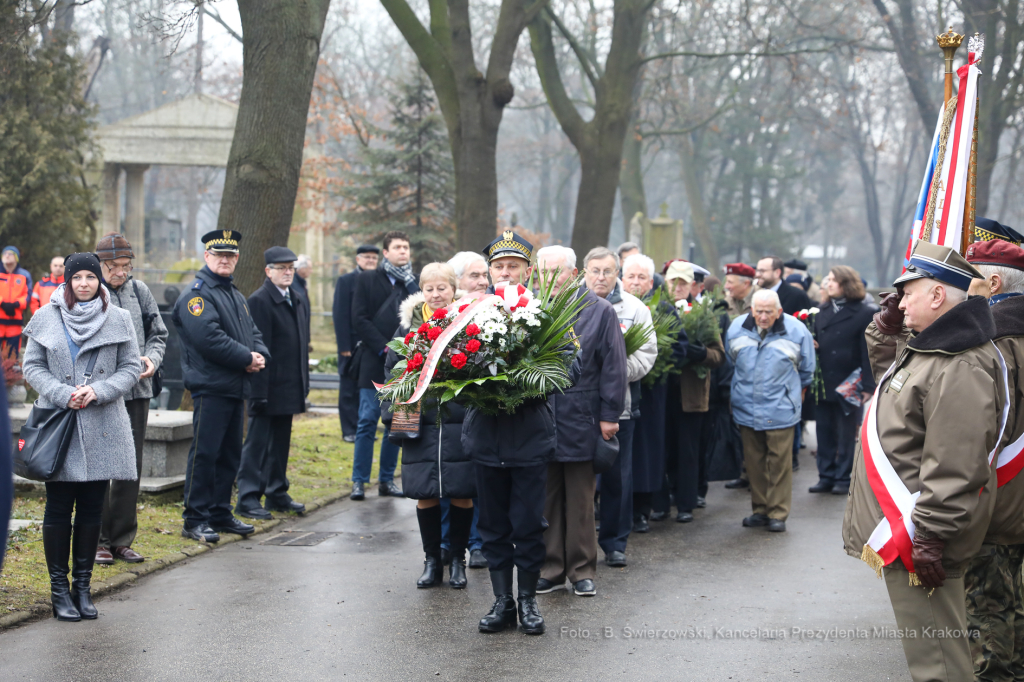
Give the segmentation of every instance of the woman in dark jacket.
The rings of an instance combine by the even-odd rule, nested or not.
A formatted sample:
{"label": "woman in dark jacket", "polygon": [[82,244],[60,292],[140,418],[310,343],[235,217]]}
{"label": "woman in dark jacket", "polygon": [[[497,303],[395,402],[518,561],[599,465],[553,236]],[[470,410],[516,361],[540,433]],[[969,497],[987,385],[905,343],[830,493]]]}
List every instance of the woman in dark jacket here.
{"label": "woman in dark jacket", "polygon": [[836,392],[837,387],[844,383],[857,369],[861,370],[861,394],[870,394],[875,389],[864,334],[874,312],[864,304],[865,291],[859,274],[852,268],[845,266],[835,266],[823,283],[829,298],[815,317],[814,327],[818,355],[824,386],[824,395],[818,399],[816,408],[817,456],[819,482],[808,490],[813,493],[832,493],[842,495],[848,494],[857,429],[860,422],[861,408],[849,402]]}
{"label": "woman in dark jacket", "polygon": [[[437,422],[437,409],[426,406],[421,411],[418,437],[397,439],[400,434],[392,434],[393,443],[402,444],[402,480],[405,497],[417,500],[417,515],[425,556],[424,571],[416,583],[418,588],[428,588],[439,584],[443,581],[442,542],[442,513],[440,498],[449,498],[451,556],[449,568],[449,585],[456,589],[466,588],[465,554],[474,514],[472,498],[476,496],[475,471],[469,455],[464,453],[461,442],[464,407],[448,401],[439,426]],[[422,269],[419,282],[421,291],[406,298],[400,306],[400,325],[395,338],[402,338],[432,316],[435,311],[452,303],[456,298],[457,280],[453,269],[445,263],[430,263]],[[394,351],[388,351],[387,372],[399,360]],[[393,416],[388,406],[382,409],[383,419],[389,423]]]}

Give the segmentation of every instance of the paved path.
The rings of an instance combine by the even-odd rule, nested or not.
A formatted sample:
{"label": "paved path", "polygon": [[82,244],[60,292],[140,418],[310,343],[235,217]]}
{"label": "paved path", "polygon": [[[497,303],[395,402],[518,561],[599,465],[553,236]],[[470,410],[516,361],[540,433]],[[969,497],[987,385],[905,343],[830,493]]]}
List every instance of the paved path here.
{"label": "paved path", "polygon": [[[489,636],[476,633],[476,623],[492,601],[486,570],[470,570],[468,590],[414,588],[422,564],[413,501],[370,497],[360,504],[346,500],[297,521],[293,529],[338,533],[313,547],[263,545],[269,536],[236,543],[159,574],[99,602],[99,621],[61,624],[51,618],[0,634],[0,680],[181,682],[279,680],[568,680],[641,679],[688,680],[909,680],[899,640],[871,636],[872,629],[896,627],[883,585],[865,565],[842,552],[840,530],[845,499],[805,492],[817,478],[805,450],[802,469],[795,477],[794,511],[785,535],[740,527],[740,519],[749,512],[749,495],[713,484],[707,510],[698,510],[695,523],[660,522],[650,533],[631,537],[627,569],[599,568],[598,596],[584,599],[563,591],[539,597],[549,633],[533,638],[514,631]],[[848,640],[834,633],[823,639],[795,639],[792,628],[860,630],[868,636]],[[628,637],[628,632],[660,630],[661,639]]]}

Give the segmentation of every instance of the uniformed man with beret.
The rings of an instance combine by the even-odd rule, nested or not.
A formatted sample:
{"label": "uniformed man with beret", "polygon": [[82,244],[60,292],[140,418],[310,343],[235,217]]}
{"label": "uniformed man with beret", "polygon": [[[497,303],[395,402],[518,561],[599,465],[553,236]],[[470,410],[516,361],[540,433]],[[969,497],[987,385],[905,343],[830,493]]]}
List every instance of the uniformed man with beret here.
{"label": "uniformed man with beret", "polygon": [[263,369],[271,357],[250,314],[245,298],[233,283],[233,273],[238,263],[240,232],[216,230],[203,236],[205,265],[197,274],[191,286],[182,293],[175,305],[172,318],[181,340],[181,360],[184,385],[191,393],[194,404],[193,423],[194,432],[187,463],[184,495],[183,536],[202,542],[218,542],[220,533],[249,534],[255,529],[232,516],[231,495],[241,456],[244,402],[251,394],[251,375]]}
{"label": "uniformed man with beret", "polygon": [[918,241],[904,274],[895,283],[902,295],[895,312],[904,318],[882,320],[891,329],[910,331],[903,344],[898,336],[880,336],[868,326],[868,344],[888,343],[897,349],[895,360],[879,379],[875,396],[867,411],[855,457],[851,491],[842,527],[846,553],[863,560],[885,579],[912,679],[964,681],[974,678],[965,601],[964,571],[981,546],[995,504],[996,466],[989,460],[1001,440],[1006,381],[1000,355],[992,341],[997,331],[986,299],[968,296],[969,285],[982,274],[953,249]]}
{"label": "uniformed man with beret", "polygon": [[743,263],[730,263],[725,266],[725,279],[724,286],[729,317],[734,319],[740,315],[750,313],[753,293],[759,289],[754,281],[757,272],[750,266]]}
{"label": "uniformed man with beret", "polygon": [[[1024,249],[1014,243],[1015,231],[992,221],[984,227],[993,240],[974,243],[968,247],[965,257],[983,275],[983,279],[974,279],[969,293],[983,296],[989,300],[996,328],[996,343],[1007,365],[1009,408],[1003,439],[996,459],[997,481],[995,509],[980,550],[972,559],[965,575],[968,623],[977,634],[970,639],[976,681],[1024,679],[1024,605],[1022,601],[1022,567],[1024,563],[1024,476],[1018,475],[1024,464],[1024,313]],[[980,228],[986,219],[979,218],[976,222]]]}

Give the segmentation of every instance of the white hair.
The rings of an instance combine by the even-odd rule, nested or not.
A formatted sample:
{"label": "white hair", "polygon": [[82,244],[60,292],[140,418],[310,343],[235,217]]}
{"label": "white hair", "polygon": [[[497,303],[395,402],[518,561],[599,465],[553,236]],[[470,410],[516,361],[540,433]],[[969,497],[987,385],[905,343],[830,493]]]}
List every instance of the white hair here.
{"label": "white hair", "polygon": [[942,283],[937,283],[937,286],[941,286],[945,292],[946,300],[952,304],[955,305],[962,303],[968,299],[968,292],[964,290]]}
{"label": "white hair", "polygon": [[295,265],[296,269],[301,269],[307,267],[312,267],[312,261],[309,255],[303,254],[299,254],[296,261]]}
{"label": "white hair", "polygon": [[538,264],[542,258],[557,258],[563,261],[569,270],[577,268],[577,257],[573,249],[560,245],[552,245],[543,247],[536,252]]}
{"label": "white hair", "polygon": [[1002,288],[1004,293],[1024,293],[1024,271],[1012,267],[981,264],[975,264],[975,267],[987,278],[993,275],[999,275],[1002,282]]}
{"label": "white hair", "polygon": [[753,306],[760,302],[766,302],[772,304],[777,309],[783,308],[777,293],[770,289],[761,289],[753,294],[751,305]]}
{"label": "white hair", "polygon": [[469,265],[477,261],[482,261],[486,263],[485,257],[479,252],[467,251],[457,253],[446,262],[454,269],[457,278],[461,278]]}
{"label": "white hair", "polygon": [[655,263],[651,258],[641,253],[637,253],[626,258],[622,265],[623,274],[632,265],[639,265],[645,268],[649,277],[653,277],[655,270]]}

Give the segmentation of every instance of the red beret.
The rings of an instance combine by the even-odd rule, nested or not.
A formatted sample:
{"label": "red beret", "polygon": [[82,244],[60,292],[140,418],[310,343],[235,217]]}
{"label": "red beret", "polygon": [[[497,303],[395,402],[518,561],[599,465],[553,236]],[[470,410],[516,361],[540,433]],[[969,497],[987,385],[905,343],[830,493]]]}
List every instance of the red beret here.
{"label": "red beret", "polygon": [[751,278],[755,277],[756,273],[752,267],[743,263],[731,263],[725,265],[725,274],[727,275],[732,274]]}
{"label": "red beret", "polygon": [[966,260],[975,265],[979,264],[1009,267],[1020,270],[1024,270],[1024,249],[1005,240],[996,239],[989,241],[976,242],[967,247]]}

